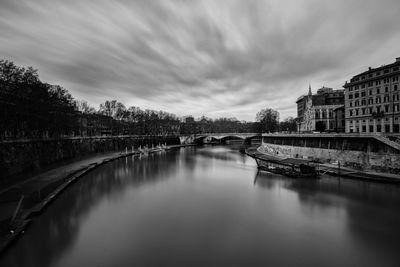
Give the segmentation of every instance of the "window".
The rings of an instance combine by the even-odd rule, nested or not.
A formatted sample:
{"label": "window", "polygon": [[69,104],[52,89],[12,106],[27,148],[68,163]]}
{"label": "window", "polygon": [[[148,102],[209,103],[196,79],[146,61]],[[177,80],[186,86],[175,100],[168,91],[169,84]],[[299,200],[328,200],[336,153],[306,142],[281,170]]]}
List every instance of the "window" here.
{"label": "window", "polygon": [[393,82],[398,81],[399,77],[398,76],[394,76],[392,79]]}
{"label": "window", "polygon": [[379,70],[376,74],[376,76],[379,76],[380,74]]}
{"label": "window", "polygon": [[389,73],[390,70],[389,69],[385,69],[384,72],[385,73]]}
{"label": "window", "polygon": [[350,116],[353,116],[353,110],[350,110],[349,112]]}
{"label": "window", "polygon": [[359,114],[359,110],[357,108],[355,111],[355,115],[358,116]]}
{"label": "window", "polygon": [[364,91],[361,92],[361,97],[365,97],[366,96],[366,92]]}
{"label": "window", "polygon": [[388,97],[389,98],[390,97],[386,95],[383,97],[383,101],[384,103],[389,101]]}
{"label": "window", "polygon": [[349,99],[353,99],[353,95],[351,94],[349,94]]}
{"label": "window", "polygon": [[351,108],[353,105],[353,104],[350,100],[349,105]]}
{"label": "window", "polygon": [[385,105],[384,110],[386,111],[384,112],[389,112],[389,105]]}
{"label": "window", "polygon": [[[381,107],[379,106],[376,107],[377,113],[380,113],[381,111]],[[379,118],[378,121],[380,120]]]}
{"label": "window", "polygon": [[376,99],[375,103],[381,103],[381,98],[380,97],[376,97]]}
{"label": "window", "polygon": [[369,95],[372,95],[372,90],[369,90]]}
{"label": "window", "polygon": [[358,98],[359,97],[359,93],[357,91],[354,96],[354,98]]}
{"label": "window", "polygon": [[362,99],[361,102],[362,107],[363,106],[366,105],[366,99]]}
{"label": "window", "polygon": [[393,101],[398,101],[399,99],[399,95],[397,94],[398,95],[393,95]]}
{"label": "window", "polygon": [[397,91],[398,89],[398,85],[396,83],[394,86],[394,91]]}
{"label": "window", "polygon": [[361,88],[365,88],[365,84],[363,84],[362,83]]}
{"label": "window", "polygon": [[369,98],[368,100],[368,104],[373,104],[373,98]]}
{"label": "window", "polygon": [[393,71],[398,71],[399,69],[399,67],[395,67],[394,66]]}
{"label": "window", "polygon": [[373,112],[373,108],[371,106],[369,109],[369,114],[372,114]]}
{"label": "window", "polygon": [[377,80],[375,83],[375,85],[380,85],[381,84],[381,80]]}
{"label": "window", "polygon": [[380,89],[378,87],[376,90],[376,94],[379,94],[380,93]]}
{"label": "window", "polygon": [[387,86],[385,86],[385,91],[386,93],[389,92],[389,87]]}
{"label": "window", "polygon": [[368,87],[372,87],[373,86],[373,82],[371,81],[369,82],[368,83]]}
{"label": "window", "polygon": [[389,83],[389,78],[385,78],[384,81],[385,85],[387,83]]}
{"label": "window", "polygon": [[365,115],[366,113],[366,109],[364,108],[362,108],[362,115]]}
{"label": "window", "polygon": [[400,131],[400,129],[399,124],[394,124],[393,127],[393,132],[395,133],[399,133]]}

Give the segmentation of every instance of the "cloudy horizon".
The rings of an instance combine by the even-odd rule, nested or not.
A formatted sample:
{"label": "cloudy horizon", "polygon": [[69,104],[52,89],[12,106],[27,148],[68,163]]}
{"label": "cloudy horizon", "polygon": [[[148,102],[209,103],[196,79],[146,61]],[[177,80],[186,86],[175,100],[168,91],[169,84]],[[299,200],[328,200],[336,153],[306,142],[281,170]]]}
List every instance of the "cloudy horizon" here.
{"label": "cloudy horizon", "polygon": [[374,1],[370,0],[330,1],[307,0],[233,1],[47,1],[17,1],[8,0],[0,2],[0,59],[10,60],[20,66],[31,66],[37,69],[42,81],[63,86],[78,100],[85,100],[95,107],[106,100],[116,99],[126,105],[166,111],[182,116],[235,117],[241,120],[254,121],[256,112],[265,107],[276,109],[283,118],[296,115],[296,99],[307,91],[309,83],[314,90],[323,86],[340,89],[346,80],[368,68],[392,63],[399,56],[400,24],[400,5],[397,0]]}

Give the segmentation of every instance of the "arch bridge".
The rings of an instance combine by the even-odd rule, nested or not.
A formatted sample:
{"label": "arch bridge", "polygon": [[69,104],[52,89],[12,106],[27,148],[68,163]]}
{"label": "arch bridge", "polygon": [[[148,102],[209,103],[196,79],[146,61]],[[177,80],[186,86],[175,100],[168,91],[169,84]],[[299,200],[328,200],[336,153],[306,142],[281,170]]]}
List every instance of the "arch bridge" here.
{"label": "arch bridge", "polygon": [[245,142],[249,142],[251,139],[256,138],[260,138],[261,140],[261,134],[257,133],[199,133],[201,134],[182,135],[180,136],[180,140],[181,144],[203,143],[209,143],[213,141],[218,141],[223,142],[227,140],[242,140]]}

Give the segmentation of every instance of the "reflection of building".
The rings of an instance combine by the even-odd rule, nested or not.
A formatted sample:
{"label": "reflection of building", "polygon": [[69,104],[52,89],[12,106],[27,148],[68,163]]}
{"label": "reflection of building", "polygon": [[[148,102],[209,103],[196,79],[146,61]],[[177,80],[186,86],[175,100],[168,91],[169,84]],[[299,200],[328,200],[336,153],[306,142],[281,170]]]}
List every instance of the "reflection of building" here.
{"label": "reflection of building", "polygon": [[400,56],[394,63],[376,68],[372,68],[353,77],[350,81],[344,85],[345,90],[346,126],[346,132],[380,132],[399,133],[400,115],[399,87],[400,65]]}
{"label": "reflection of building", "polygon": [[299,125],[298,126],[298,131],[305,132],[317,131],[324,132],[322,131],[340,132],[344,131],[344,90],[334,90],[331,88],[323,87],[317,90],[317,94],[312,94],[310,85],[308,94],[300,97],[296,100]]}

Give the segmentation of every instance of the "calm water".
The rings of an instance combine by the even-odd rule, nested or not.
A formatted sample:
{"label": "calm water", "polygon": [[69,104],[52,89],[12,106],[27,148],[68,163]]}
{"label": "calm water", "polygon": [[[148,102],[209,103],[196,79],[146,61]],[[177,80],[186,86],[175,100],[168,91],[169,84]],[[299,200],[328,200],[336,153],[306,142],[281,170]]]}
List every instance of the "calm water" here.
{"label": "calm water", "polygon": [[0,266],[63,266],[67,267],[84,266],[302,266],[400,266],[400,187],[396,186],[326,177],[318,181],[292,179],[266,173],[258,173],[253,160],[228,147],[205,147],[201,148],[190,148],[139,158],[127,158],[107,164],[90,173],[62,194],[40,217],[36,218],[25,234],[0,260]]}

